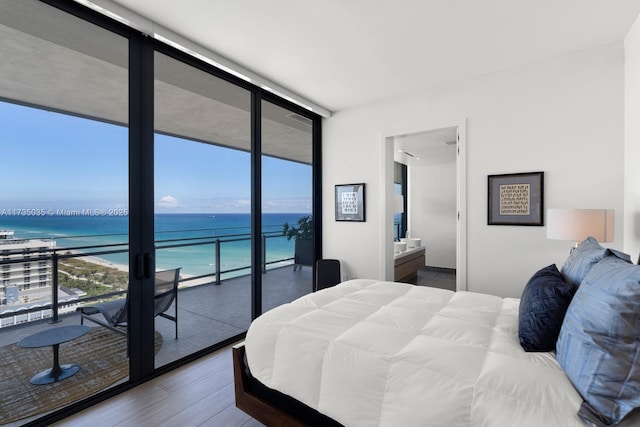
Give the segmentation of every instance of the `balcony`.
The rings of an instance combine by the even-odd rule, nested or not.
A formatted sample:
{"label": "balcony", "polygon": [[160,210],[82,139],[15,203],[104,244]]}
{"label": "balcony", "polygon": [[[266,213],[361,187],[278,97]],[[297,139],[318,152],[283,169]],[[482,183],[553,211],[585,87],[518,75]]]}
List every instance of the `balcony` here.
{"label": "balcony", "polygon": [[[203,343],[210,345],[242,332],[249,326],[251,319],[251,277],[247,275],[222,280],[220,285],[216,285],[215,281],[188,287],[179,287],[178,296],[179,340],[174,339],[174,323],[161,318],[156,318],[155,328],[163,336],[163,344],[156,357],[156,366],[160,366],[188,355],[202,348]],[[267,310],[300,297],[312,291],[312,273],[309,267],[294,272],[292,265],[269,270],[262,275],[263,297],[263,310]],[[38,320],[26,322],[0,329],[0,347],[15,343],[26,336],[52,327],[73,324],[80,324],[80,316],[74,311],[69,313],[59,315],[59,323],[52,326],[50,317]],[[122,303],[122,298],[103,304],[108,308]],[[206,301],[206,310],[203,310],[203,301]],[[26,310],[22,310],[20,315],[26,315]],[[47,306],[39,309],[50,310]]]}
{"label": "balcony", "polygon": [[[178,289],[178,318],[179,338],[175,339],[175,323],[160,317],[155,317],[155,330],[162,338],[162,343],[155,357],[155,368],[160,367],[241,333],[247,329],[251,321],[251,277],[247,266],[226,271],[217,268],[224,256],[225,246],[233,241],[249,239],[248,235],[234,235],[202,240],[167,239],[157,243],[158,251],[195,245],[209,245],[217,250],[215,257],[219,262],[211,267],[211,273],[198,275],[181,275],[180,285]],[[37,332],[55,327],[80,324],[80,315],[74,310],[77,305],[91,305],[99,302],[107,308],[121,304],[126,293],[126,283],[121,290],[111,284],[100,293],[85,293],[60,288],[58,278],[69,273],[70,260],[93,259],[101,254],[127,251],[124,249],[105,246],[78,249],[57,249],[46,255],[51,261],[54,274],[53,286],[45,288],[50,294],[57,288],[56,297],[51,298],[39,307],[26,308],[10,313],[8,304],[0,306],[0,320],[15,316],[23,323],[0,328],[0,347],[13,346],[22,339]],[[262,267],[263,307],[265,311],[276,306],[293,300],[312,291],[312,268],[293,269],[293,250],[290,257],[268,261],[270,239],[283,239],[279,234],[265,235],[263,242],[266,249]],[[51,366],[32,366],[33,374]],[[93,329],[109,330],[102,327],[86,322]],[[10,388],[3,391],[4,396],[10,396],[14,393]],[[0,378],[11,375],[8,371],[2,371]],[[76,294],[73,299],[66,298],[67,292]],[[59,346],[74,346],[74,340]],[[101,277],[99,272],[94,272],[93,278]],[[60,363],[70,363],[61,357]],[[54,318],[60,322],[50,324]],[[33,288],[25,292],[37,292]],[[21,262],[13,259],[6,262]],[[30,385],[36,389],[41,386]],[[82,399],[90,395],[77,397]],[[51,409],[59,409],[63,405]],[[168,311],[173,313],[173,307]]]}
{"label": "balcony", "polygon": [[[30,258],[49,262],[51,266],[51,286],[44,287],[15,289],[12,302],[9,286],[4,287],[4,303],[0,308],[0,336],[0,346],[12,342],[8,337],[22,329],[36,327],[29,317],[37,319],[62,320],[76,316],[75,309],[80,306],[100,304],[109,307],[121,304],[126,293],[128,278],[128,265],[117,265],[100,258],[116,254],[127,256],[127,244],[115,242],[98,246],[84,246],[47,248],[37,253],[30,253]],[[239,327],[240,332],[246,329],[250,321],[250,267],[249,255],[237,256],[238,244],[244,244],[243,250],[249,248],[251,237],[248,233],[220,234],[213,230],[214,237],[182,237],[157,239],[156,244],[156,256],[166,252],[205,248],[213,253],[209,271],[199,274],[192,274],[182,265],[179,287],[179,312],[184,311],[184,316],[180,316],[181,329],[190,330],[187,323],[192,316],[204,316],[190,305],[206,301],[212,314],[206,317]],[[265,310],[294,299],[311,291],[311,269],[304,269],[298,274],[293,272],[293,243],[289,245],[290,253],[283,257],[282,249],[274,256],[270,254],[271,242],[280,242],[280,247],[285,239],[279,231],[268,231],[262,234],[263,257],[261,265],[263,285],[263,306]],[[225,269],[225,254],[227,250],[235,252],[233,256],[246,259],[246,263],[240,266],[236,263]],[[2,268],[24,263],[24,258],[14,256],[9,259],[0,261]],[[73,240],[79,236],[66,237]],[[95,239],[101,235],[91,235]],[[165,235],[175,232],[164,232]]]}

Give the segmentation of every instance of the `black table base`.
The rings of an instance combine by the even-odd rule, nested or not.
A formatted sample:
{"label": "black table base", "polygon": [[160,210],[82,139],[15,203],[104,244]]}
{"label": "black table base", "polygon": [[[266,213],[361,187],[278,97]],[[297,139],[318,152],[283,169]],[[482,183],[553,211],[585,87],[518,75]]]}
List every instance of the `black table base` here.
{"label": "black table base", "polygon": [[23,338],[17,345],[23,348],[38,348],[48,346],[52,346],[53,354],[53,364],[52,368],[42,371],[33,376],[30,382],[35,385],[51,384],[72,376],[80,370],[79,366],[75,364],[68,364],[60,365],[59,360],[59,348],[60,344],[80,337],[88,332],[91,329],[85,325],[72,325],[48,329]]}
{"label": "black table base", "polygon": [[53,346],[54,360],[54,364],[52,368],[39,372],[31,378],[31,384],[38,385],[50,384],[67,378],[75,374],[80,370],[80,366],[73,364],[66,364],[60,365],[58,360],[59,350],[59,345],[57,344]]}

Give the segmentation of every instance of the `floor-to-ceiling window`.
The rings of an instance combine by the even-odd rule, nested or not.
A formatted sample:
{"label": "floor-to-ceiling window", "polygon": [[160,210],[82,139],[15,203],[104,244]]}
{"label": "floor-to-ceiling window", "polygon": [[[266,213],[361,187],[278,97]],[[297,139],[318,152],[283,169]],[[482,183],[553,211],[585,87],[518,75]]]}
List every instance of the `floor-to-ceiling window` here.
{"label": "floor-to-ceiling window", "polygon": [[[0,351],[20,350],[0,356],[0,379],[3,387],[0,423],[43,415],[53,420],[92,400],[156,374],[157,368],[169,369],[241,336],[255,315],[311,291],[312,260],[296,266],[295,241],[284,236],[285,224],[296,227],[302,218],[314,230],[312,258],[320,256],[318,225],[319,176],[316,166],[320,120],[313,113],[100,15],[69,1],[0,0],[0,145],[3,154],[0,187]],[[59,349],[59,364],[78,364],[79,372],[41,387],[30,383],[32,375],[53,365],[55,348]],[[161,272],[179,268],[177,291],[165,306],[155,295]],[[80,318],[78,308],[103,324]],[[18,342],[42,332],[36,339]]]}
{"label": "floor-to-ceiling window", "polygon": [[[129,281],[128,266],[128,138],[129,42],[126,38],[38,1],[0,0],[0,151],[2,159],[0,170],[0,299],[0,424],[23,421],[77,402],[127,379],[129,375],[126,329],[120,335],[102,327],[82,328],[76,309],[83,305],[103,304],[116,307],[124,303]],[[60,370],[54,370],[56,353]]]}
{"label": "floor-to-ceiling window", "polygon": [[154,111],[155,123],[154,154],[155,161],[154,212],[157,270],[180,268],[179,297],[167,313],[172,316],[178,313],[177,332],[179,339],[175,338],[174,322],[160,316],[155,319],[156,331],[161,331],[165,342],[156,357],[156,367],[234,336],[246,330],[251,320],[251,153],[251,95],[249,91],[156,51],[154,61],[155,83]]}
{"label": "floor-to-ceiling window", "polygon": [[[262,220],[264,261],[262,283],[262,307],[263,311],[293,300],[313,290],[313,279],[314,245],[312,171],[313,158],[312,141],[313,121],[307,118],[271,102],[263,101],[261,105],[262,197]],[[281,275],[285,275],[290,280],[282,280]],[[293,253],[293,265],[290,258]]]}

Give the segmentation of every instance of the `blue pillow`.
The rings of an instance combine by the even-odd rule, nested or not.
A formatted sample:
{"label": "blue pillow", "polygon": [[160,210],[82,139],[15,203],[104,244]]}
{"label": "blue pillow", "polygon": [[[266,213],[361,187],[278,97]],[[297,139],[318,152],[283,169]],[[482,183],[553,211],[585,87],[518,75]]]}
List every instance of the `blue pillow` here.
{"label": "blue pillow", "polygon": [[630,256],[619,251],[602,247],[595,238],[589,236],[586,240],[582,241],[577,248],[573,249],[562,268],[562,273],[566,281],[576,285],[579,285],[592,267],[607,256],[613,255],[627,262],[631,263]]}
{"label": "blue pillow", "polygon": [[578,286],[565,282],[562,275],[558,270],[555,263],[536,272],[527,283],[522,294],[519,309],[519,337],[522,348],[528,352],[545,352],[554,350],[566,311]]}
{"label": "blue pillow", "polygon": [[577,248],[573,249],[562,268],[562,273],[566,281],[575,285],[579,285],[592,267],[607,255],[607,249],[601,246],[593,237],[589,236],[586,240],[582,241]]}
{"label": "blue pillow", "polygon": [[621,421],[627,414],[640,406],[640,267],[612,255],[594,265],[579,287],[566,313],[557,344],[557,360],[585,401],[578,414],[582,418],[597,425],[612,425]]}

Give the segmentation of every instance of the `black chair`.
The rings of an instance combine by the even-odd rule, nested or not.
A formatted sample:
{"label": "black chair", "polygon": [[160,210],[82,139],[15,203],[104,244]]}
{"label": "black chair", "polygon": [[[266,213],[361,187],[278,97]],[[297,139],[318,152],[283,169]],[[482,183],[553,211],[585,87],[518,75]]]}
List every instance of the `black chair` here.
{"label": "black chair", "polygon": [[[160,316],[175,322],[175,337],[178,338],[178,319],[177,298],[180,268],[169,270],[155,272],[155,287],[154,310],[154,316]],[[86,320],[93,322],[117,332],[126,335],[127,331],[128,295],[126,299],[114,313],[110,313],[106,308],[100,305],[90,306],[77,308],[81,315],[81,325]],[[174,314],[170,315],[166,312],[173,303],[174,307]],[[101,314],[102,318],[92,316],[97,314]]]}
{"label": "black chair", "polygon": [[321,259],[316,262],[316,271],[314,287],[314,291],[316,291],[333,286],[341,282],[341,274],[340,261],[335,259]]}

